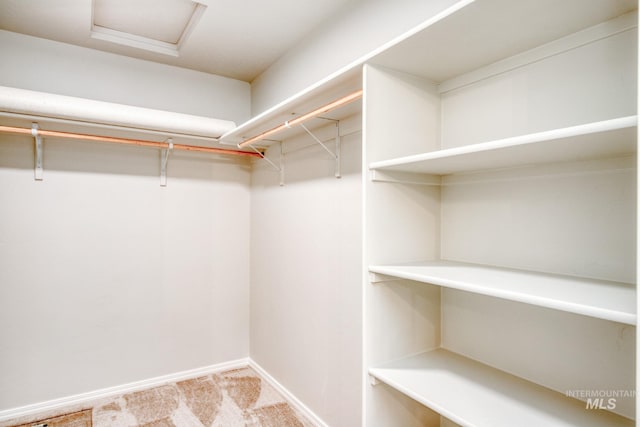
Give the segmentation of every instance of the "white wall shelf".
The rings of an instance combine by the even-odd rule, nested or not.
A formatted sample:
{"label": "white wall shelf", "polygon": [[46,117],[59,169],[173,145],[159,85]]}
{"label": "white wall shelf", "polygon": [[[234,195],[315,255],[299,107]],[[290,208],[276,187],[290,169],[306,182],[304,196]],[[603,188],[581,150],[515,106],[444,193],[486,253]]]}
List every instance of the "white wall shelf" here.
{"label": "white wall shelf", "polygon": [[622,156],[636,153],[637,115],[619,118],[524,135],[448,149],[408,156],[371,163],[369,167],[374,170],[387,170],[442,175],[464,172],[546,163],[593,159],[597,158]]}
{"label": "white wall shelf", "polygon": [[51,93],[0,86],[0,115],[5,116],[24,117],[37,117],[39,121],[46,118],[60,122],[68,121],[80,125],[93,125],[132,130],[132,131],[160,133],[170,136],[180,136],[217,142],[218,138],[235,127],[235,123],[231,121],[168,111],[94,100],[85,98],[66,96]]}
{"label": "white wall shelf", "polygon": [[[383,367],[369,369],[370,375],[464,427],[479,426],[501,427],[524,426],[566,427],[570,426],[593,427],[633,426],[633,420],[599,410],[585,410],[585,403],[488,366],[443,349],[437,349],[388,364]],[[608,403],[605,397],[604,404]]]}
{"label": "white wall shelf", "polygon": [[[372,58],[370,63],[408,73],[441,84],[440,90],[445,91],[494,74],[519,67],[534,60],[554,55],[568,48],[559,40],[569,35],[580,44],[592,41],[609,34],[613,27],[617,31],[637,25],[635,16],[621,16],[638,8],[635,0],[608,1],[565,0],[560,3],[553,0],[522,1],[516,2],[508,0],[466,0],[457,2],[463,6],[454,5],[454,12],[428,21],[391,47]],[[536,50],[522,55],[531,48]]]}
{"label": "white wall shelf", "polygon": [[[255,136],[326,104],[357,90],[362,88],[361,79],[361,67],[354,66],[317,83],[297,93],[280,103],[256,116],[221,136],[221,143],[227,145],[236,145],[247,139]],[[341,120],[358,113],[361,109],[361,102],[357,101],[322,115],[322,117],[334,120]],[[283,130],[271,138],[264,139],[255,145],[259,146],[269,146],[276,140],[280,141],[292,138],[305,132],[300,126],[295,126],[290,129]],[[327,123],[320,120],[315,120],[305,124],[312,130]]]}
{"label": "white wall shelf", "polygon": [[382,266],[371,266],[370,271],[375,273],[501,298],[588,316],[634,325],[637,320],[635,303],[636,297],[634,284],[598,280],[566,276],[448,261],[434,261],[417,264]]}

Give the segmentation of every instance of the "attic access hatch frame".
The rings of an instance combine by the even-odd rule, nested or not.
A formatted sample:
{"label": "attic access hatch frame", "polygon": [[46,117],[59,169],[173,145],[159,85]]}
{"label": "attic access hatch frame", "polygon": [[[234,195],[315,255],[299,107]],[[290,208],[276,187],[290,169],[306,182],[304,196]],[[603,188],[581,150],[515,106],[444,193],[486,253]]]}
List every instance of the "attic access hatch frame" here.
{"label": "attic access hatch frame", "polygon": [[[284,186],[284,154],[282,145],[282,141],[277,141],[280,145],[279,165],[277,165],[271,160],[260,150],[253,145],[253,144],[262,140],[267,140],[267,137],[298,125],[319,145],[335,159],[335,178],[341,178],[341,147],[340,120],[322,117],[320,115],[336,109],[362,98],[363,90],[359,89],[307,113],[293,119],[287,120],[280,124],[259,134],[249,138],[237,144],[238,149],[249,147],[255,151],[257,155],[269,163],[274,169],[280,173],[280,186]],[[335,145],[335,151],[331,151],[324,142],[307,127],[303,123],[313,118],[332,121],[336,124]]]}

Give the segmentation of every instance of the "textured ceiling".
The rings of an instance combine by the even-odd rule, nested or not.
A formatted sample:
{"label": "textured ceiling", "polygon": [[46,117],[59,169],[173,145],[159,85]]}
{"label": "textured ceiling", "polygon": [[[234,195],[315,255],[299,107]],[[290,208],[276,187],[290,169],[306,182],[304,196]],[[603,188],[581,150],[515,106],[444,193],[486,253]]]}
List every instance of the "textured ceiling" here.
{"label": "textured ceiling", "polygon": [[[324,0],[318,1],[300,0],[198,0],[207,7],[204,13],[188,38],[181,46],[179,56],[174,57],[97,39],[91,37],[92,0],[0,0],[0,29],[6,30],[138,58],[182,67],[251,82],[298,41],[349,4],[359,0]],[[157,7],[162,7],[163,0],[156,0]]]}

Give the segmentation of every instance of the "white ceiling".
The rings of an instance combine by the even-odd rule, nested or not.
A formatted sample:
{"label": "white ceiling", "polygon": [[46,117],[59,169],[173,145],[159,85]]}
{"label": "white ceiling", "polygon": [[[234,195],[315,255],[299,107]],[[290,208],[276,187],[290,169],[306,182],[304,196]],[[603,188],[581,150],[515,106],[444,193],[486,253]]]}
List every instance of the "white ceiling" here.
{"label": "white ceiling", "polygon": [[[97,39],[91,37],[92,17],[92,0],[0,0],[0,29],[16,32],[86,47],[224,76],[250,82],[267,68],[297,42],[347,5],[360,0],[199,0],[197,1],[208,6],[188,38],[181,44],[179,56],[175,57]],[[155,7],[161,7],[163,0],[154,0]]]}

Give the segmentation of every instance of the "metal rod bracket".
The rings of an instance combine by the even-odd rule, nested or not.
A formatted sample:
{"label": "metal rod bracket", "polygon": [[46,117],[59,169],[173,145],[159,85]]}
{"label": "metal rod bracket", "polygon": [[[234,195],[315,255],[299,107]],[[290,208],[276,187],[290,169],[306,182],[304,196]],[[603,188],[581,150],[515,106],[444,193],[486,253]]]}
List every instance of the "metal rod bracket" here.
{"label": "metal rod bracket", "polygon": [[280,180],[279,184],[280,186],[284,186],[285,182],[284,161],[284,146],[283,142],[279,142],[280,148],[280,156],[279,154],[280,166],[279,170],[280,172]]}
{"label": "metal rod bracket", "polygon": [[43,141],[41,137],[38,132],[39,127],[37,123],[32,123],[32,127],[31,132],[34,138],[35,150],[35,156],[34,161],[35,165],[34,172],[34,179],[37,181],[43,181]]}
{"label": "metal rod bracket", "polygon": [[284,159],[283,144],[280,140],[280,149],[279,160],[280,166],[277,165],[263,153],[250,144],[248,146],[261,156],[260,157],[272,166],[275,170],[279,172],[280,178],[279,186],[284,186]]}
{"label": "metal rod bracket", "polygon": [[[339,121],[336,121],[335,153],[333,152],[312,132],[307,128],[304,124],[300,123],[300,126],[326,151],[334,158],[335,162],[335,178],[341,178],[340,140],[340,134]],[[324,119],[327,120],[332,120],[330,119]]]}
{"label": "metal rod bracket", "polygon": [[335,159],[339,156],[330,150],[320,139],[307,128],[304,124],[300,123],[300,126],[326,151]]}
{"label": "metal rod bracket", "polygon": [[340,127],[340,123],[338,120],[336,123],[335,150],[336,155],[335,176],[337,179],[341,178],[341,144]]}
{"label": "metal rod bracket", "polygon": [[167,184],[167,168],[169,155],[173,149],[173,143],[172,138],[168,138],[167,142],[169,147],[161,150],[160,181],[160,185],[165,188]]}

